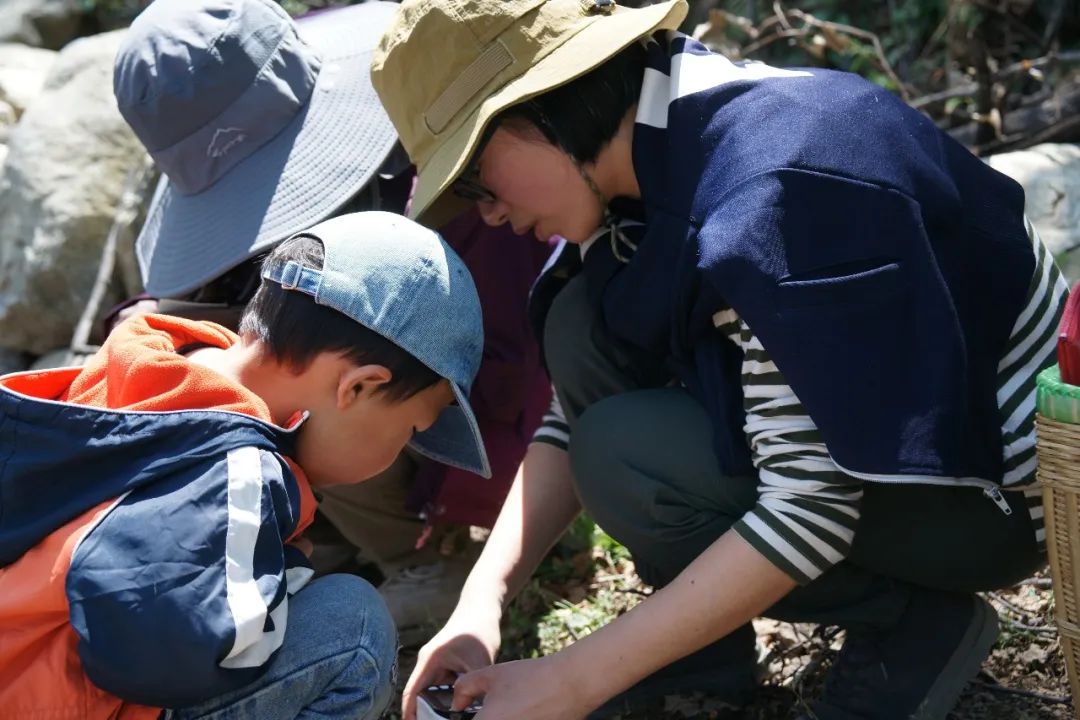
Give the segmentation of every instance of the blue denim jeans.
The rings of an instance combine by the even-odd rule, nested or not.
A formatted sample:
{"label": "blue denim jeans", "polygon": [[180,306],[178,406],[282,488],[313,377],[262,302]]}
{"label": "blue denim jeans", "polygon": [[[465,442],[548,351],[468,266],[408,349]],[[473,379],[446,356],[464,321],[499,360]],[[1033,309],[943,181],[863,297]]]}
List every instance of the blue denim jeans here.
{"label": "blue denim jeans", "polygon": [[369,583],[359,577],[338,574],[315,579],[290,599],[288,622],[283,644],[262,677],[248,686],[196,706],[165,711],[162,717],[171,720],[269,720],[302,718],[372,720],[382,716],[391,698],[396,670],[397,638],[393,622],[383,600]]}

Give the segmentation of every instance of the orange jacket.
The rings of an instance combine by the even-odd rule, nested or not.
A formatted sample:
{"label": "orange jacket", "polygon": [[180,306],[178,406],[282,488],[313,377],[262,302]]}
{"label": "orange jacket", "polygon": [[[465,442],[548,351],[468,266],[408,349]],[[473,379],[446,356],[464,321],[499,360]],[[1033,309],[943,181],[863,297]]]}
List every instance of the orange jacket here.
{"label": "orange jacket", "polygon": [[[30,719],[92,718],[155,718],[163,706],[191,705],[253,681],[280,643],[280,633],[265,631],[310,574],[288,541],[308,526],[316,501],[303,474],[277,452],[292,436],[271,423],[266,404],[246,388],[188,360],[177,351],[196,343],[225,348],[239,341],[233,333],[213,324],[153,315],[132,319],[118,327],[85,368],[23,373],[0,378],[0,492],[5,504],[0,519],[0,717]],[[225,563],[238,557],[250,575],[246,582],[225,577]],[[251,514],[234,496],[246,492],[256,504],[256,520],[245,528],[239,519]],[[228,595],[245,594],[256,610],[230,611]],[[225,536],[239,528],[251,537],[247,546],[239,547]],[[268,537],[278,549],[265,552]]]}

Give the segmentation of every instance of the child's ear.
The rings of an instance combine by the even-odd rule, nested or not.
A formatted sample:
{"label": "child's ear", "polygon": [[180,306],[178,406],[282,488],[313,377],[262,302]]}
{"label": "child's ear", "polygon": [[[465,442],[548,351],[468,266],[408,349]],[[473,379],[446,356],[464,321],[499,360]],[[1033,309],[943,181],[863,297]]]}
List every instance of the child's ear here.
{"label": "child's ear", "polygon": [[353,404],[364,393],[370,394],[389,382],[393,376],[391,372],[386,366],[371,364],[372,365],[353,366],[342,373],[339,379],[336,396],[338,409],[345,409]]}

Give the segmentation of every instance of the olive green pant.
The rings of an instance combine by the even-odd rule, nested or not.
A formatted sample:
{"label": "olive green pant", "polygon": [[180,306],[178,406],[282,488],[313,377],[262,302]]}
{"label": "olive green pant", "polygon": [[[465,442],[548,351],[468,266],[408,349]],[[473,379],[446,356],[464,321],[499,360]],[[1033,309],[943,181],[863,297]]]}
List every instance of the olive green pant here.
{"label": "olive green pant", "polygon": [[[601,527],[631,550],[641,577],[657,587],[666,584],[757,503],[757,477],[726,477],[712,450],[712,423],[699,403],[672,382],[662,364],[612,340],[604,333],[586,299],[582,279],[577,277],[557,297],[545,326],[545,356],[571,430],[571,460],[580,501]],[[781,620],[833,624],[848,627],[889,627],[904,609],[911,585],[966,592],[1005,587],[1031,575],[1044,561],[1021,493],[1004,493],[1014,511],[1007,516],[977,488],[865,483],[860,519],[849,556],[812,582],[795,590],[766,614]]]}

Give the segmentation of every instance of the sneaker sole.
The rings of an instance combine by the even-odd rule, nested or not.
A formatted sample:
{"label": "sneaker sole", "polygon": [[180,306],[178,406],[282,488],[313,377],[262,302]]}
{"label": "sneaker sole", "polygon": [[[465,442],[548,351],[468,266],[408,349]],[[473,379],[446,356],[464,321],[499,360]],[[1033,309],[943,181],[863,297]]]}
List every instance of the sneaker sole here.
{"label": "sneaker sole", "polygon": [[956,650],[917,710],[910,716],[911,720],[943,720],[952,709],[969,680],[976,676],[996,641],[999,630],[997,613],[982,597],[975,596],[976,604],[974,616]]}

